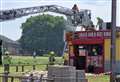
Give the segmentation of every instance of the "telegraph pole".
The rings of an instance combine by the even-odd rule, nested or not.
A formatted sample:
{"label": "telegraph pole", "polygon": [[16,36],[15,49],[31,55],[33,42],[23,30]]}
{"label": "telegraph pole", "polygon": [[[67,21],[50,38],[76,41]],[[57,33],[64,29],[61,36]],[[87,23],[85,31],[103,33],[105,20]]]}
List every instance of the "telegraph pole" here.
{"label": "telegraph pole", "polygon": [[112,0],[112,9],[111,16],[112,14],[111,19],[112,23],[111,24],[111,63],[110,61],[111,65],[111,71],[110,82],[115,82],[116,76],[116,4],[117,0]]}
{"label": "telegraph pole", "polygon": [[2,65],[2,40],[0,40],[0,65]]}

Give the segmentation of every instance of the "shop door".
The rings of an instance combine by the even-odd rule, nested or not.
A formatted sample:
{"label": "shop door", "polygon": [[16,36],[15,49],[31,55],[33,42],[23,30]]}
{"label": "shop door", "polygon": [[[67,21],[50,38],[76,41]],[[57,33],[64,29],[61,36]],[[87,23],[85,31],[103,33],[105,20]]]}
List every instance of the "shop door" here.
{"label": "shop door", "polygon": [[76,69],[81,70],[85,70],[86,66],[86,57],[84,56],[78,56],[76,60]]}
{"label": "shop door", "polygon": [[86,68],[86,48],[85,50],[84,46],[76,46],[75,49],[76,53],[75,51],[76,54],[75,55],[74,66],[77,68],[75,69],[81,70],[85,70]]}

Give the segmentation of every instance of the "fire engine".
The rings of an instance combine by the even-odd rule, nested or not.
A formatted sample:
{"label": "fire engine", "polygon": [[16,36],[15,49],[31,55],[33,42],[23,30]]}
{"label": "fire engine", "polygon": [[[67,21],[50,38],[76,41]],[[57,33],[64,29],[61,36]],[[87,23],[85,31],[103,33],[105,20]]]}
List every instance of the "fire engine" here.
{"label": "fire engine", "polygon": [[[76,4],[75,4],[72,9],[67,8],[55,5],[49,5],[33,7],[23,8],[7,10],[1,10],[0,13],[0,22],[4,22],[5,21],[10,20],[31,14],[39,13],[48,12],[48,11],[57,13],[64,14],[67,18],[68,29],[65,34],[65,49],[67,48],[69,52],[69,65],[74,66],[77,68],[75,69],[81,70],[81,69],[86,71],[87,72],[98,73],[109,72],[110,70],[110,51],[111,47],[110,44],[111,34],[110,23],[107,23],[106,25],[106,29],[96,30],[91,19],[91,11],[87,9],[82,10],[79,10]],[[118,64],[116,68],[117,68],[117,72],[120,73],[120,31],[118,28],[116,35],[117,38],[116,39],[116,60],[117,64]],[[79,26],[80,26],[86,30],[83,31],[76,31],[76,27]],[[103,29],[105,27],[104,25]]]}

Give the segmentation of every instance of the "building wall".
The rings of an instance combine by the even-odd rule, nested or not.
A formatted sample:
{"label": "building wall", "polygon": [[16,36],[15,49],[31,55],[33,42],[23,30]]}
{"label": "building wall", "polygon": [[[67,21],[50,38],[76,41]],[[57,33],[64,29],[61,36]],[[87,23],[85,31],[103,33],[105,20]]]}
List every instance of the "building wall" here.
{"label": "building wall", "polygon": [[10,52],[11,55],[20,55],[20,52],[21,48],[19,44],[8,43],[4,42],[3,44],[3,48]]}
{"label": "building wall", "polygon": [[[111,39],[105,39],[104,42],[104,55],[105,63],[104,61],[105,71],[110,71],[110,62],[111,48]],[[120,73],[120,37],[116,39],[116,69],[117,71],[115,72]]]}

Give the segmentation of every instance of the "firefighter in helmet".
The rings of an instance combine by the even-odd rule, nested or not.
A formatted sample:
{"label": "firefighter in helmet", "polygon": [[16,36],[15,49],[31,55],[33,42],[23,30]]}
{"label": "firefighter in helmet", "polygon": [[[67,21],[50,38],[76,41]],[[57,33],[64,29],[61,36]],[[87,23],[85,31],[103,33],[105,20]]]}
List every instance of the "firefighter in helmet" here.
{"label": "firefighter in helmet", "polygon": [[52,50],[49,54],[49,65],[54,65],[55,63],[55,52],[53,51]]}

